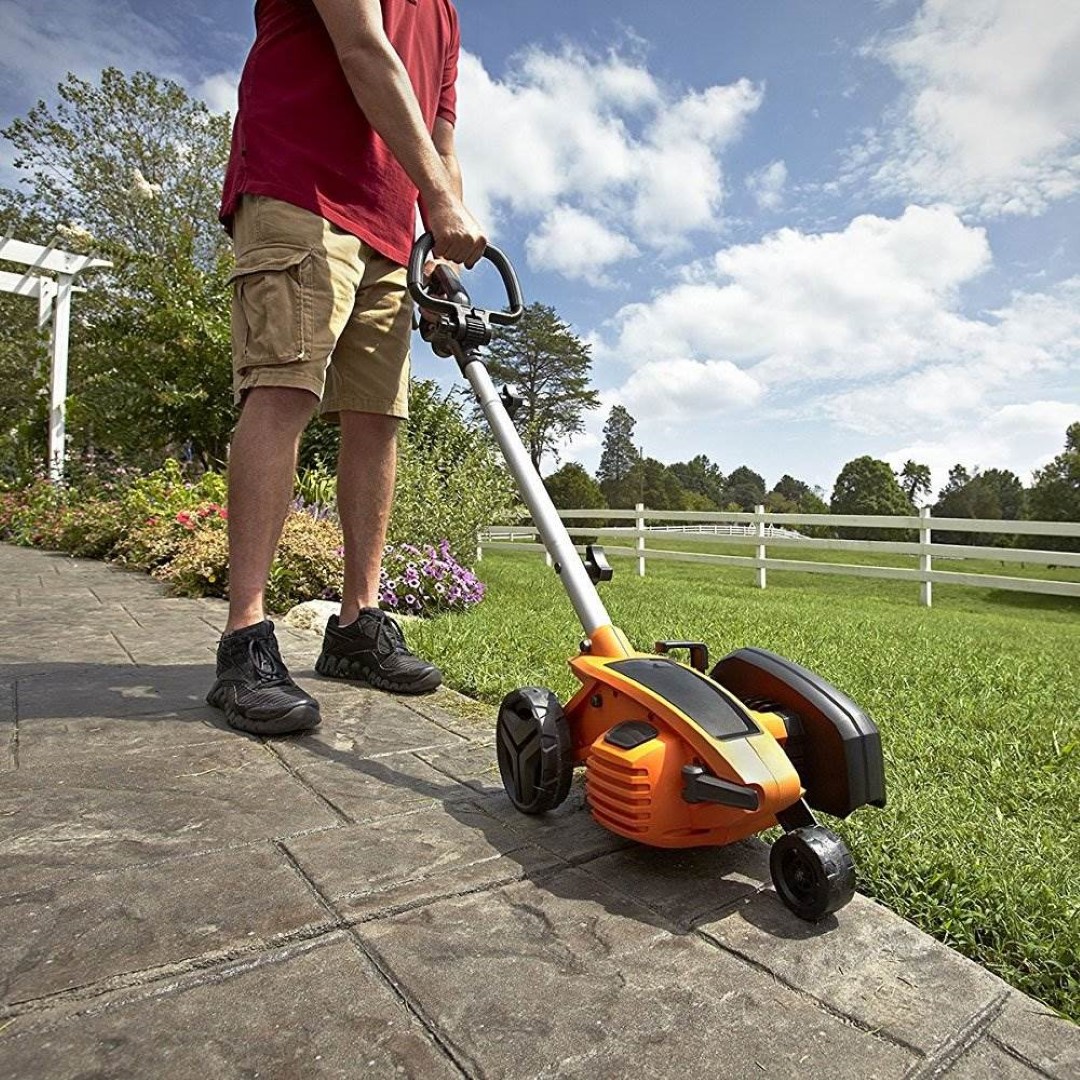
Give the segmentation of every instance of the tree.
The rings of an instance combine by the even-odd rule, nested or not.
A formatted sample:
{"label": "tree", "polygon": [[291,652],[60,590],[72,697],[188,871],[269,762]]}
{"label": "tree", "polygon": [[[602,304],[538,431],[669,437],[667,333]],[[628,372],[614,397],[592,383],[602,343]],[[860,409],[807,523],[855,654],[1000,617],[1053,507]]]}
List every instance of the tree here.
{"label": "tree", "polygon": [[727,478],[724,488],[724,508],[732,506],[745,511],[753,511],[756,506],[765,503],[765,482],[762,476],[746,466],[739,466]]}
{"label": "tree", "polygon": [[[829,514],[829,508],[814,488],[805,482],[785,474],[765,497],[764,505],[770,513]],[[798,530],[809,537],[826,538],[836,536],[835,530],[826,525],[798,525]]]}
{"label": "tree", "polygon": [[[981,473],[977,467],[972,474],[960,464],[950,470],[949,481],[939,494],[939,498],[933,509],[934,516],[948,518],[965,518],[995,520],[1017,520],[1023,515],[1026,497],[1022,482],[1015,474],[1008,470],[991,469]],[[998,533],[966,533],[941,531],[937,536],[938,542],[980,546],[1009,545],[1015,538]]]}
{"label": "tree", "polygon": [[56,106],[40,102],[2,131],[15,148],[15,167],[25,173],[26,207],[70,248],[80,242],[114,262],[115,270],[87,277],[88,290],[73,307],[69,427],[74,445],[108,450],[129,461],[150,461],[188,442],[205,464],[223,458],[233,420],[227,278],[232,266],[229,243],[217,220],[220,183],[229,148],[230,118],[213,114],[177,84],[142,72],[129,77],[110,67],[96,85],[70,75],[60,87]]}
{"label": "tree", "polygon": [[[830,508],[815,490],[811,490],[803,496],[799,504],[799,513],[812,514],[826,515],[830,513]],[[798,530],[805,535],[814,538],[834,538],[838,535],[835,528],[826,524],[820,525],[798,525]]]}
{"label": "tree", "polygon": [[634,470],[640,461],[640,454],[633,441],[633,434],[636,422],[626,408],[616,404],[611,410],[603,431],[603,446],[597,474],[597,478],[609,506],[615,508],[633,507],[639,500],[641,494],[640,477],[634,477]]}
{"label": "tree", "polygon": [[[1080,522],[1080,420],[1067,428],[1065,449],[1046,466],[1035,473],[1033,485],[1028,494],[1027,512],[1033,520]],[[1046,538],[1042,543],[1057,550],[1080,550],[1080,538]]]}
{"label": "tree", "polygon": [[688,495],[696,495],[705,500],[704,504],[687,508],[709,510],[718,510],[722,508],[724,500],[724,487],[725,479],[720,469],[705,455],[697,455],[688,462],[677,462],[667,467]]}
{"label": "tree", "polygon": [[627,487],[630,492],[634,493],[634,502],[640,502],[650,509],[662,510],[666,509],[681,510],[686,508],[685,494],[677,478],[664,463],[650,457],[646,457],[639,461],[632,470]]}
{"label": "tree", "polygon": [[[553,474],[544,479],[545,488],[557,509],[583,509],[606,508],[608,504],[598,483],[581,465],[575,462],[568,462]],[[572,524],[584,528],[600,528],[606,523],[601,519],[584,519],[580,521],[575,520]]]}
{"label": "tree", "polygon": [[958,463],[950,469],[946,485],[939,493],[939,499],[943,498],[947,495],[952,494],[964,488],[971,480],[971,475],[965,467]]}
{"label": "tree", "polygon": [[[27,480],[34,471],[42,469],[46,458],[48,414],[48,378],[47,335],[37,326],[38,304],[29,298],[0,292],[0,384],[3,388],[0,398],[0,482],[16,483]],[[48,230],[26,210],[22,200],[14,193],[0,190],[0,236],[14,236],[33,243],[48,243]]]}
{"label": "tree", "polygon": [[[836,480],[831,500],[831,513],[847,515],[907,516],[913,514],[914,508],[899,484],[891,467],[885,462],[866,455],[846,463]],[[844,529],[844,534],[854,539],[889,540],[903,539],[903,535],[892,529],[859,528]]]}
{"label": "tree", "polygon": [[773,493],[797,505],[807,496],[812,494],[812,488],[804,482],[796,479],[789,474],[784,474],[773,489]]}
{"label": "tree", "polygon": [[929,495],[931,488],[931,471],[929,466],[908,460],[904,465],[899,475],[899,482],[910,502],[915,503],[919,495]]}
{"label": "tree", "polygon": [[599,408],[598,394],[588,386],[591,367],[590,347],[575,335],[552,307],[535,302],[527,308],[520,322],[502,331],[489,346],[487,363],[493,379],[514,384],[524,396],[524,406],[514,421],[529,451],[534,467],[538,469],[545,454],[556,453],[566,439],[584,430],[584,411]]}

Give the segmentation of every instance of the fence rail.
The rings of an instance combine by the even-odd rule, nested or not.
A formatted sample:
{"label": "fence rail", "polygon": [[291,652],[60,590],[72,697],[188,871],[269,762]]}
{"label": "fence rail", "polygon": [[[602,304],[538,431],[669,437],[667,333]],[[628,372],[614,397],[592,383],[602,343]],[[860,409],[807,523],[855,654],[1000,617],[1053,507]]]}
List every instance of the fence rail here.
{"label": "fence rail", "polygon": [[[935,518],[927,508],[917,516],[772,514],[759,507],[753,512],[707,512],[650,510],[640,506],[632,510],[589,509],[559,511],[572,537],[594,537],[604,541],[607,554],[636,557],[638,574],[644,577],[648,560],[690,562],[755,570],[758,587],[767,588],[767,570],[788,571],[910,581],[919,584],[921,604],[932,606],[933,583],[967,586],[1080,598],[1080,582],[1027,578],[934,568],[934,559],[981,560],[1080,569],[1080,553],[1031,548],[977,546],[933,542],[933,532],[994,534],[1029,537],[1080,538],[1080,522],[1060,522]],[[769,546],[794,555],[799,549],[917,556],[918,569],[769,557]],[[479,560],[487,550],[546,552],[534,527],[525,525],[492,526],[482,532],[476,553]],[[868,528],[919,533],[918,541],[855,540],[808,537],[785,526],[839,528]],[[754,544],[755,556],[667,550],[646,547],[646,540],[679,536],[694,539],[708,538],[722,544]],[[595,525],[599,521],[630,521],[633,525]],[[656,521],[685,523],[673,525],[649,525]],[[575,526],[578,521],[589,521],[589,526]]]}

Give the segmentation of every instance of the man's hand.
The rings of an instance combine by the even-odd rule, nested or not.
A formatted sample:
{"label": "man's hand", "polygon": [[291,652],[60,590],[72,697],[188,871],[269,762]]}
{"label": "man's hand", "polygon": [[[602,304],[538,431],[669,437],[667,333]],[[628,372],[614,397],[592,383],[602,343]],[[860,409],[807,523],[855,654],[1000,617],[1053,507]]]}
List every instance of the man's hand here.
{"label": "man's hand", "polygon": [[434,237],[433,255],[438,259],[461,264],[471,269],[482,257],[487,247],[487,239],[480,226],[458,198],[451,197],[434,205],[429,202],[425,203],[426,222]]}

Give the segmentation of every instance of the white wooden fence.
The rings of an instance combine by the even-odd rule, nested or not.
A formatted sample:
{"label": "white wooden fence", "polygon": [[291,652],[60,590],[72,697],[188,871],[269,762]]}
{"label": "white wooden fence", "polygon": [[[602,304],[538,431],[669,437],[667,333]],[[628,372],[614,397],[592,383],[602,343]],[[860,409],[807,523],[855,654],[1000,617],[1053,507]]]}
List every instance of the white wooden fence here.
{"label": "white wooden fence", "polygon": [[[559,511],[572,536],[598,537],[607,554],[636,557],[639,576],[645,576],[647,560],[678,561],[754,569],[758,588],[766,588],[768,569],[913,581],[919,583],[921,604],[931,606],[933,583],[958,585],[1080,598],[1080,581],[1064,581],[934,569],[934,560],[983,560],[1040,566],[1080,568],[1080,553],[1047,551],[1024,547],[987,547],[933,543],[932,532],[999,534],[1024,537],[1080,538],[1080,522],[1058,522],[933,518],[928,507],[917,516],[894,517],[768,513],[760,506],[753,512],[651,511],[640,505],[634,510],[588,509]],[[769,557],[768,548],[897,554],[919,557],[918,569]],[[701,539],[706,524],[738,527],[706,534],[712,542],[738,544],[755,543],[754,556],[730,555],[646,548],[646,540],[679,536]],[[477,553],[478,560],[486,550],[545,551],[533,526],[491,526],[480,535]],[[918,531],[919,542],[827,539],[809,538],[791,530],[788,526],[846,527]],[[573,521],[631,521],[629,526],[575,527]],[[679,525],[649,526],[657,521]],[[621,542],[634,540],[633,547]]]}

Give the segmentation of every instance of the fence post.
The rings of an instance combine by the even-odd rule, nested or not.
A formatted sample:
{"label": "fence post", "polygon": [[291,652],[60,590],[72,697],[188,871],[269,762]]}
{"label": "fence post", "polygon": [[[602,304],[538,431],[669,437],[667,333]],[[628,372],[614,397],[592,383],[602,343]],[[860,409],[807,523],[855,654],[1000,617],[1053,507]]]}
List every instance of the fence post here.
{"label": "fence post", "polygon": [[[639,577],[644,577],[646,570],[646,561],[645,552],[646,548],[644,535],[639,535],[636,542],[638,554],[638,573]],[[644,503],[639,503],[634,507],[638,515],[636,519],[636,527],[639,533],[643,533],[645,526],[644,508]]]}
{"label": "fence post", "polygon": [[483,549],[482,540],[483,532],[482,530],[477,533],[476,560],[477,563],[481,562],[483,558]]}
{"label": "fence post", "polygon": [[[924,521],[919,533],[920,544],[929,546],[932,542],[931,519],[932,508],[928,506],[920,509],[920,517]],[[920,583],[920,602],[922,606],[932,607],[932,583],[929,579]],[[920,555],[920,570],[929,573],[932,569],[932,557],[930,552]]]}
{"label": "fence post", "polygon": [[[761,541],[757,547],[757,558],[763,561],[766,557],[766,547],[764,543],[764,539],[766,534],[766,526],[764,518],[757,523],[756,532]],[[767,572],[764,566],[757,567],[757,586],[761,589],[765,589],[767,584]],[[763,515],[766,508],[762,505],[756,505],[754,513]]]}

